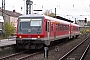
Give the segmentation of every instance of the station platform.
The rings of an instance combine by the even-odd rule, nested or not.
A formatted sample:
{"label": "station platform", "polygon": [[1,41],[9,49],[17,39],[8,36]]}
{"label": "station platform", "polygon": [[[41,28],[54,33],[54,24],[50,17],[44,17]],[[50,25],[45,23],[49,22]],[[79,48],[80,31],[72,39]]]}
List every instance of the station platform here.
{"label": "station platform", "polygon": [[16,38],[11,38],[13,39],[4,39],[0,40],[0,47],[2,47],[12,45],[16,44]]}

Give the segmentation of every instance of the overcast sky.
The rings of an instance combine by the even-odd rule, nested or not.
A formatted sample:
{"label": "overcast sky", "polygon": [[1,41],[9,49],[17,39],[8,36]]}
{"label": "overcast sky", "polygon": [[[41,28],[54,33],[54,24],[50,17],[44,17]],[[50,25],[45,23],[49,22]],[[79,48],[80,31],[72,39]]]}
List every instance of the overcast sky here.
{"label": "overcast sky", "polygon": [[[84,15],[84,17],[89,17],[87,16],[88,14],[90,18],[90,0],[32,0],[33,2],[33,6],[32,7],[34,8],[31,8],[35,10],[36,9],[42,9],[44,10],[42,11],[49,10],[53,12],[55,11],[55,7],[57,11],[57,15],[59,15],[67,17],[67,16],[65,15],[70,15],[68,17],[73,17],[71,18],[76,17],[78,18],[82,16],[79,15]],[[25,10],[26,12],[25,8],[26,8],[25,4],[25,0],[5,0],[6,3],[5,6],[6,4],[5,9],[8,10],[12,11],[13,9],[17,10],[15,11],[23,14],[25,14]],[[2,7],[2,0],[0,0],[0,7]],[[21,6],[23,8],[21,11]]]}

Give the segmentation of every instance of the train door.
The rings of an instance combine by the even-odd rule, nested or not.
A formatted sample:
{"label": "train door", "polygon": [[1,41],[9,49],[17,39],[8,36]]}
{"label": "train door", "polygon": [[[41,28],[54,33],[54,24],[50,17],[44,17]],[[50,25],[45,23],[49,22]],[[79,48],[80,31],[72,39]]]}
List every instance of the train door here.
{"label": "train door", "polygon": [[72,29],[71,31],[72,28],[70,27],[72,27],[70,22],[69,27],[69,39],[71,39],[71,35]]}
{"label": "train door", "polygon": [[45,32],[45,38],[46,36],[49,40],[50,36],[50,21],[49,20],[45,20],[45,30],[44,34]]}
{"label": "train door", "polygon": [[46,36],[47,40],[45,40],[45,43],[47,46],[50,45],[51,35],[50,28],[51,30],[50,25],[50,21],[45,19],[45,30],[47,30],[43,33],[45,33],[45,38]]}
{"label": "train door", "polygon": [[56,23],[54,21],[54,38],[56,38]]}
{"label": "train door", "polygon": [[54,36],[54,22],[50,22],[50,26],[51,26],[50,30],[51,34],[50,32],[51,35],[50,35],[52,38],[53,40]]}
{"label": "train door", "polygon": [[45,35],[48,35],[45,37],[48,37],[48,39],[53,39],[55,36],[55,30],[54,26],[55,26],[54,22],[49,21],[51,20],[46,20],[46,31]]}
{"label": "train door", "polygon": [[50,26],[51,25],[49,19],[47,22],[47,33],[48,41],[50,38],[50,34],[51,36],[50,29],[51,31]]}

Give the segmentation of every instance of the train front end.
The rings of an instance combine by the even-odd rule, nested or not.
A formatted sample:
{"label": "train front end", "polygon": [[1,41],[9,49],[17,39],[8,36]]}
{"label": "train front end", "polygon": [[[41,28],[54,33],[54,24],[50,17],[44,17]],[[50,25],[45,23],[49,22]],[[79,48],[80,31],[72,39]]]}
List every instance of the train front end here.
{"label": "train front end", "polygon": [[17,34],[16,43],[18,47],[18,48],[23,49],[40,49],[43,45],[44,41],[43,43],[42,38],[44,37],[43,32],[43,27],[42,23],[43,25],[44,16],[34,15],[26,15],[24,16],[20,16],[18,19],[17,29],[17,33],[16,36]]}

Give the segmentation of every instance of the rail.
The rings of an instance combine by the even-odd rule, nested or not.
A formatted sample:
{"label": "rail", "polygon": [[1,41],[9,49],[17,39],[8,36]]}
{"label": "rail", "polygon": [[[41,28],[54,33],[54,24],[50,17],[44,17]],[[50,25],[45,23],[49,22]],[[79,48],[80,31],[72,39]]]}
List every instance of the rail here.
{"label": "rail", "polygon": [[59,59],[60,60],[62,60],[72,52],[82,44],[89,38],[89,34],[88,34],[86,39],[84,40],[72,49]]}
{"label": "rail", "polygon": [[0,59],[0,60],[4,60],[9,59],[13,57],[18,56],[22,54],[28,50],[23,51],[18,53],[16,53],[11,55],[1,58]]}
{"label": "rail", "polygon": [[80,60],[84,60],[83,59],[85,56],[90,46],[90,42],[89,44],[82,55],[80,59]]}

